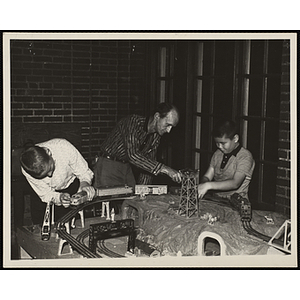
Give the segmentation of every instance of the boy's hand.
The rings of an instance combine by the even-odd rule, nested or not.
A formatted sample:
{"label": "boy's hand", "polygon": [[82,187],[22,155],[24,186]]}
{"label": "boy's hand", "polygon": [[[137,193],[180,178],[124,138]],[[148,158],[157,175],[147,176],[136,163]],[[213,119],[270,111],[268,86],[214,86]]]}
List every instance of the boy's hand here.
{"label": "boy's hand", "polygon": [[71,198],[69,194],[67,193],[61,193],[60,196],[60,200],[62,204],[65,208],[68,208],[70,206],[70,202]]}
{"label": "boy's hand", "polygon": [[209,189],[209,187],[208,182],[206,183],[202,183],[198,185],[198,195],[199,199],[202,199]]}

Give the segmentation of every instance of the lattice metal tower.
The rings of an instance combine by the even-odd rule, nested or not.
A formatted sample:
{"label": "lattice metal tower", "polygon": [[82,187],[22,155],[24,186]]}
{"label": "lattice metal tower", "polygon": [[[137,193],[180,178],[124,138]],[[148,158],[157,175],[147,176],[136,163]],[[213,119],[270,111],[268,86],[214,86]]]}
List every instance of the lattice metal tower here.
{"label": "lattice metal tower", "polygon": [[187,169],[183,170],[180,170],[182,181],[181,194],[180,199],[180,203],[179,207],[178,214],[186,217],[189,218],[195,214],[199,217],[199,210],[198,191],[197,180],[199,171],[197,170],[192,170]]}

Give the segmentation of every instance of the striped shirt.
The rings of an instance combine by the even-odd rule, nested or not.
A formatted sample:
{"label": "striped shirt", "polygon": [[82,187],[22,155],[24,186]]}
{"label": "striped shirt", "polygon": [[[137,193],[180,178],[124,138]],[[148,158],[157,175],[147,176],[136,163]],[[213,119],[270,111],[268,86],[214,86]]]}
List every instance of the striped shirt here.
{"label": "striped shirt", "polygon": [[68,187],[74,180],[77,176],[80,182],[85,181],[91,184],[94,173],[89,168],[87,163],[80,153],[71,143],[64,139],[56,138],[45,142],[37,144],[37,146],[46,148],[50,150],[55,164],[55,169],[51,178],[48,176],[42,179],[37,179],[31,176],[22,168],[22,172],[33,189],[41,199],[44,202],[50,202],[51,200],[55,203],[59,203],[60,194],[57,190],[62,190]]}
{"label": "striped shirt", "polygon": [[138,182],[140,184],[149,184],[152,180],[152,175],[158,175],[164,165],[156,161],[156,156],[161,137],[158,133],[154,133],[148,134],[147,130],[148,122],[148,118],[136,115],[131,115],[122,119],[118,123],[100,147],[100,151],[104,154],[109,155],[116,158],[116,159],[123,160],[145,171],[141,173]]}

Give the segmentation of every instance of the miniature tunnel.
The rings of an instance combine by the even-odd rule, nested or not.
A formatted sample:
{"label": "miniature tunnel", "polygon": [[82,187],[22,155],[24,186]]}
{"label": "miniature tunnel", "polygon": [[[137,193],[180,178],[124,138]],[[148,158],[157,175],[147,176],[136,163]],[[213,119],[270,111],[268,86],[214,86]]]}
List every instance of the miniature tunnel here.
{"label": "miniature tunnel", "polygon": [[226,246],[222,238],[217,234],[212,232],[205,231],[203,232],[202,232],[198,238],[198,255],[201,256],[225,256],[226,254]]}
{"label": "miniature tunnel", "polygon": [[210,237],[206,237],[204,240],[204,255],[207,256],[220,256],[220,244],[217,240]]}

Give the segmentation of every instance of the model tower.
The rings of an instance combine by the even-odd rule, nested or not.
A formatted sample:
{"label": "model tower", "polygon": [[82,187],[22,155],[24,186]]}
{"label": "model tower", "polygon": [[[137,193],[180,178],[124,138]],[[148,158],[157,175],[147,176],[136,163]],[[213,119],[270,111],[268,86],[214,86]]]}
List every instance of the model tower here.
{"label": "model tower", "polygon": [[186,218],[189,218],[194,215],[198,216],[199,212],[198,189],[197,183],[198,175],[198,170],[194,170],[184,169],[185,170],[180,170],[182,181],[181,193],[180,197],[180,201],[178,213],[179,215],[186,216]]}

